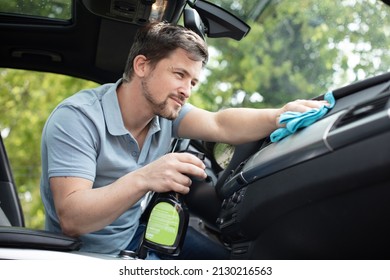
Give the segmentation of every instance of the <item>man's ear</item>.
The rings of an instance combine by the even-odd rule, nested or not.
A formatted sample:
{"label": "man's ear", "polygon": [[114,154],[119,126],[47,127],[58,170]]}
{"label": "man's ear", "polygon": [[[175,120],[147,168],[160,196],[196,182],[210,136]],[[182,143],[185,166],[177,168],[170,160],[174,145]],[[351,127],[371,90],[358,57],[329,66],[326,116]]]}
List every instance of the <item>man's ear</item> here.
{"label": "man's ear", "polygon": [[140,77],[144,77],[145,76],[148,69],[148,62],[147,58],[143,55],[138,55],[134,58],[133,63],[134,74]]}

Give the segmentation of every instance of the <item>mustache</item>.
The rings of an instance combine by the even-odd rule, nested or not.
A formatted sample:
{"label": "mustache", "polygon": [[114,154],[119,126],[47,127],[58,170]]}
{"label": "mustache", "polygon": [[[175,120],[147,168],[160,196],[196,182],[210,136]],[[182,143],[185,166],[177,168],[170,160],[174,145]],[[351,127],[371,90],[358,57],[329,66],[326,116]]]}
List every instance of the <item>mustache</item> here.
{"label": "mustache", "polygon": [[171,94],[168,95],[168,98],[170,98],[178,100],[182,103],[183,106],[186,101],[186,99],[183,95],[171,93]]}

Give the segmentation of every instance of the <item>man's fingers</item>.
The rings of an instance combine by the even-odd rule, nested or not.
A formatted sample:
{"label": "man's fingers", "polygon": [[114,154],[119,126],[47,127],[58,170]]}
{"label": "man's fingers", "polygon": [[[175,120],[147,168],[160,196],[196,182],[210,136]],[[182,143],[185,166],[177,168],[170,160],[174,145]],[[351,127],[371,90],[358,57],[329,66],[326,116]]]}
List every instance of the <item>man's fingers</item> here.
{"label": "man's fingers", "polygon": [[311,100],[296,100],[286,104],[283,111],[285,112],[289,111],[298,112],[305,112],[314,108],[319,108],[323,106],[324,105],[329,105],[327,101],[321,100],[323,101]]}
{"label": "man's fingers", "polygon": [[193,154],[184,152],[185,153],[173,153],[169,154],[175,156],[178,160],[186,163],[190,163],[195,165],[203,169],[205,169],[205,165],[203,162],[203,161]]}
{"label": "man's fingers", "polygon": [[176,162],[177,166],[177,171],[188,176],[193,176],[201,178],[206,178],[207,176],[206,172],[205,171],[206,166],[205,165],[200,159],[193,155],[188,153],[176,153],[170,155],[175,156],[178,161]]}

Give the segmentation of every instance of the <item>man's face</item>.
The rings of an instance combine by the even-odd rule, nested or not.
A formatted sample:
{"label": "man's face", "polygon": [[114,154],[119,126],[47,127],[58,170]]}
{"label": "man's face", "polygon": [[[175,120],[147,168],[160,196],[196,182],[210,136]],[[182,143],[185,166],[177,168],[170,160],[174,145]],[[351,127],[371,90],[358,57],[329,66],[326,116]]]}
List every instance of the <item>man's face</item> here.
{"label": "man's face", "polygon": [[195,61],[189,58],[184,50],[178,49],[172,53],[169,57],[159,61],[153,70],[150,66],[150,72],[141,80],[142,94],[150,105],[154,114],[164,118],[172,120],[177,117],[182,107],[191,94],[192,87],[198,83],[199,78],[202,68],[202,61]]}

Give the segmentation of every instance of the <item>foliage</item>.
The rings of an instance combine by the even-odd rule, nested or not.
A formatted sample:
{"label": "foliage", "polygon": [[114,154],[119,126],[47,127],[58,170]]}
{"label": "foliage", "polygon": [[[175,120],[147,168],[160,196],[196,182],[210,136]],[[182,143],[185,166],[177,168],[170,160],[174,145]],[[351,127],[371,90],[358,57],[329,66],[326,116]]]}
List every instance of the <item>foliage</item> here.
{"label": "foliage", "polygon": [[96,86],[95,83],[60,75],[29,71],[5,69],[0,69],[0,102],[1,106],[0,131],[5,144],[16,184],[19,192],[23,210],[26,214],[26,223],[29,227],[38,228],[43,227],[44,213],[41,202],[39,190],[40,168],[40,139],[43,126],[49,114],[61,100],[83,88],[92,87]]}
{"label": "foliage", "polygon": [[4,1],[0,2],[0,11],[21,14],[60,19],[71,19],[71,0],[37,0],[33,1],[29,0],[12,0],[10,1]]}
{"label": "foliage", "polygon": [[[388,8],[380,1],[347,0],[338,2],[336,6],[334,1],[323,1],[301,0],[298,5],[293,1],[250,1],[241,0],[223,1],[216,1],[226,7],[235,8],[238,15],[250,24],[251,30],[247,36],[239,42],[223,39],[208,39],[208,43],[218,50],[209,63],[207,81],[197,90],[202,97],[194,96],[193,100],[197,105],[200,99],[205,101],[201,105],[212,110],[233,106],[268,107],[280,106],[289,100],[314,97],[351,82],[388,71],[389,59],[389,28]],[[262,4],[267,8],[263,11],[259,8]]]}

